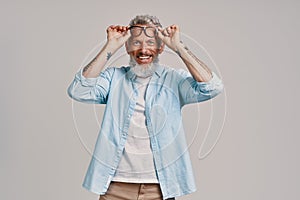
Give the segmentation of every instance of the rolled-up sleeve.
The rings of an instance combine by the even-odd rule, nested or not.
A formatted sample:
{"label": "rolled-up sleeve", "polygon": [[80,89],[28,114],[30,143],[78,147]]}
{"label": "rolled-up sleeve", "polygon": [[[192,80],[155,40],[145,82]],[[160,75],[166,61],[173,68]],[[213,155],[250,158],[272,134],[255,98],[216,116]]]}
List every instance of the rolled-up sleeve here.
{"label": "rolled-up sleeve", "polygon": [[77,101],[85,103],[106,104],[108,95],[110,89],[111,81],[113,76],[114,70],[114,68],[107,68],[107,69],[100,73],[100,75],[96,78],[85,78],[82,74],[82,69],[78,72],[76,74],[74,79],[68,88],[68,95],[73,99]]}
{"label": "rolled-up sleeve", "polygon": [[224,86],[223,85],[222,81],[213,71],[212,73],[212,79],[207,82],[197,82],[194,78],[189,75],[185,74],[185,76],[179,84],[179,89],[181,98],[181,104],[183,105],[187,104],[200,102],[208,100],[218,95],[222,91]]}

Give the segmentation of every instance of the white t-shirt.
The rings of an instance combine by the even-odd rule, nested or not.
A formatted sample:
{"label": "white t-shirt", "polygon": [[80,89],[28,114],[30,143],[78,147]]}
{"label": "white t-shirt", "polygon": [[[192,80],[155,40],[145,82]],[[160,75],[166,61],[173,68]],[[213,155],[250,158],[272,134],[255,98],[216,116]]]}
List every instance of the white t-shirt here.
{"label": "white t-shirt", "polygon": [[138,95],[134,113],[133,114],[130,123],[127,140],[125,146],[123,154],[118,167],[114,176],[113,181],[127,182],[138,183],[159,183],[155,171],[152,150],[151,151],[149,136],[146,125],[145,110],[145,95],[148,84],[151,77],[146,78],[142,78],[136,77],[135,83],[138,90]]}

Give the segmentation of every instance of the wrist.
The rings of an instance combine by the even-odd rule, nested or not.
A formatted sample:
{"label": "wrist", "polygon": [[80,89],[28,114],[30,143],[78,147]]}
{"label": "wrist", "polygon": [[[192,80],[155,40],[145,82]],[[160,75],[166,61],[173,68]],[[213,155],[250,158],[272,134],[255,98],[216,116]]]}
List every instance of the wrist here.
{"label": "wrist", "polygon": [[118,47],[112,43],[108,41],[107,41],[103,48],[104,51],[108,53],[114,54],[114,53],[120,48]]}
{"label": "wrist", "polygon": [[179,53],[184,51],[188,49],[187,48],[183,43],[182,41],[179,41],[175,46],[173,50],[177,53],[179,54]]}

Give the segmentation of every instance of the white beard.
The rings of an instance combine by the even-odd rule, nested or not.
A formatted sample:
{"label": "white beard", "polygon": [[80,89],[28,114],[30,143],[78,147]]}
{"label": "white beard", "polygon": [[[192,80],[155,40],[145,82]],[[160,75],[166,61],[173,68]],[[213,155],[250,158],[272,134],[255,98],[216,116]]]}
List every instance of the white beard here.
{"label": "white beard", "polygon": [[158,62],[158,58],[156,58],[153,62],[149,64],[139,65],[134,59],[130,57],[130,61],[129,64],[131,67],[132,72],[138,77],[145,78],[152,76],[156,69]]}

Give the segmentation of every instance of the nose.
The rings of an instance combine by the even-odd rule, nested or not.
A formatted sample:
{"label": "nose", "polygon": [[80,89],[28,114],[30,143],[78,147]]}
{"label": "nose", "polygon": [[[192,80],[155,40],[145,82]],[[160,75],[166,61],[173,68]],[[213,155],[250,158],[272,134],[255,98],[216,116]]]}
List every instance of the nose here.
{"label": "nose", "polygon": [[148,47],[146,42],[142,42],[140,48],[140,49],[142,52],[146,52],[147,51],[147,47]]}

